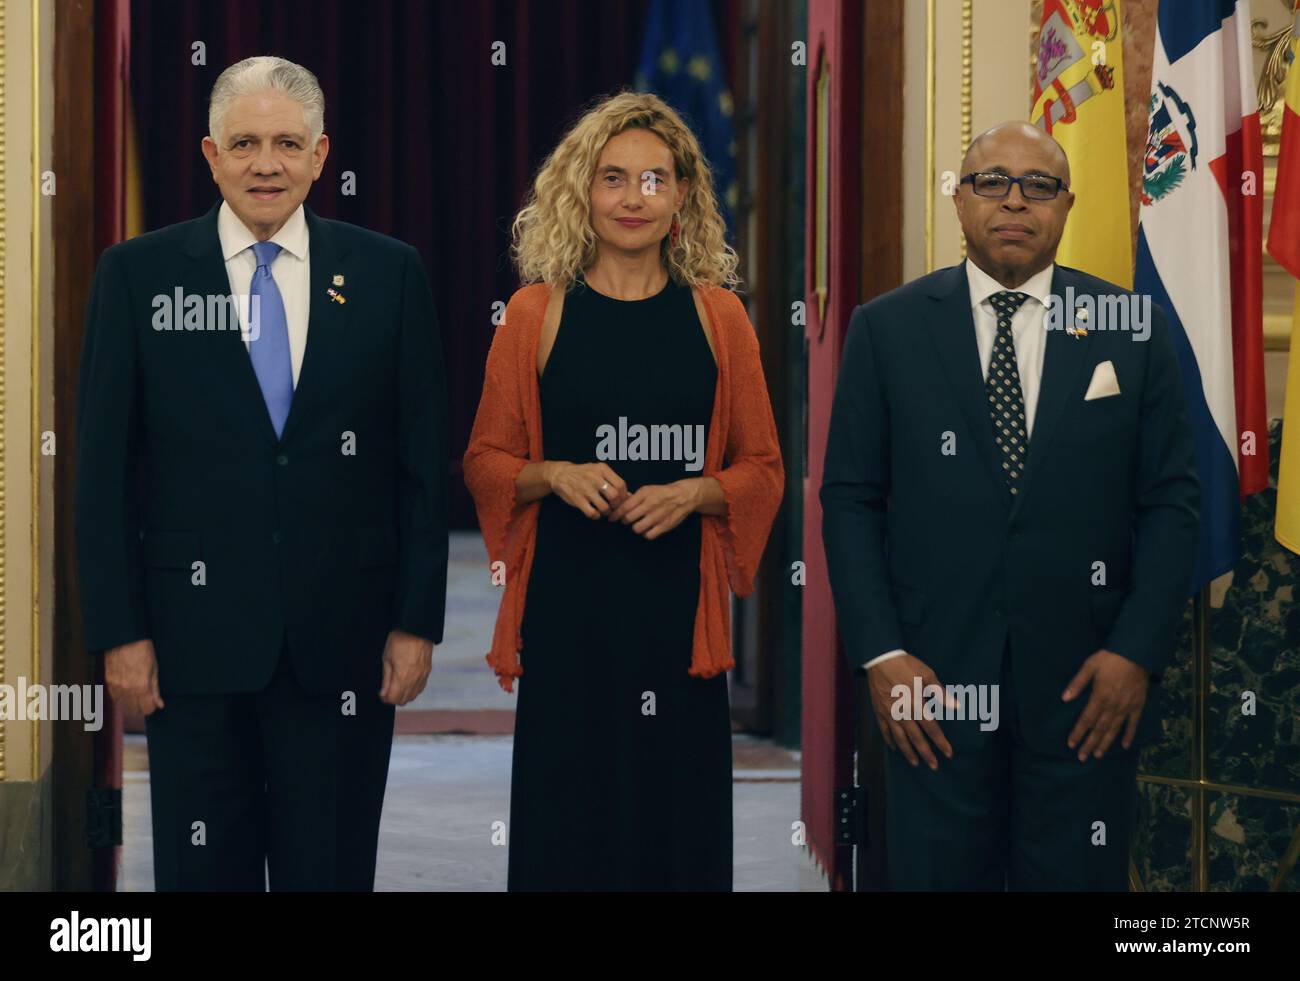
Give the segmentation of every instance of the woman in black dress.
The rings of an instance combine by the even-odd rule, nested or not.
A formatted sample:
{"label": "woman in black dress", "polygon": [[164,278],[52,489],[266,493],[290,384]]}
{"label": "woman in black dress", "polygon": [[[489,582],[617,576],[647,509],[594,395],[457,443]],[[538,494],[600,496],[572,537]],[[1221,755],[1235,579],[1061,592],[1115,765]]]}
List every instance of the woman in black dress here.
{"label": "woman in black dress", "polygon": [[[732,872],[731,745],[726,678],[696,679],[688,675],[699,586],[700,514],[689,514],[676,528],[650,541],[620,521],[592,520],[553,493],[543,499],[522,632],[526,673],[519,692],[511,798],[509,888],[730,889]],[[567,295],[558,334],[540,382],[544,442],[548,459],[585,463],[596,460],[596,430],[604,425],[669,424],[709,430],[717,371],[688,287],[670,282],[654,295],[638,300],[615,300],[582,281]],[[630,493],[646,485],[665,485],[687,476],[681,460],[611,461]],[[610,647],[614,654],[594,673],[592,653]]]}
{"label": "woman in black dress", "polygon": [[[701,578],[717,578],[722,547],[702,516],[727,520],[730,499],[750,500],[744,472],[728,479],[710,432],[742,456],[751,455],[730,427],[719,429],[718,406],[727,342],[713,313],[724,300],[705,303],[694,288],[734,284],[735,254],[726,245],[706,166],[693,137],[672,110],[654,96],[628,93],[613,97],[582,118],[539,172],[532,200],[515,222],[516,256],[525,278],[549,284],[540,304],[528,286],[513,297],[495,342],[465,469],[492,554],[500,551],[522,597],[517,671],[503,670],[497,645],[512,632],[500,619],[491,660],[503,676],[523,674],[516,718],[509,831],[509,889],[730,890],[732,883],[731,729],[725,673],[707,660]],[[766,392],[760,389],[769,429],[762,482],[780,484],[780,465]],[[588,214],[563,213],[565,184],[586,189]],[[488,503],[512,473],[508,527]],[[537,523],[530,556],[521,517],[533,505]],[[537,374],[505,383],[514,362]],[[520,602],[506,594],[502,619]]]}

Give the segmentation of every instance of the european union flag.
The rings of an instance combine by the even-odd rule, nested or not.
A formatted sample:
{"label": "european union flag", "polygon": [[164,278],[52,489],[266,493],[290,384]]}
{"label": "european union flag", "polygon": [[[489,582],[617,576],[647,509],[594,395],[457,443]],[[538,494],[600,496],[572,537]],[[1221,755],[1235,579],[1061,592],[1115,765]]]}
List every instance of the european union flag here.
{"label": "european union flag", "polygon": [[727,89],[709,3],[698,0],[652,0],[647,15],[647,25],[640,64],[635,81],[636,90],[656,93],[680,113],[698,138],[712,172],[715,187],[730,238],[733,230],[732,215],[737,202],[735,155],[732,121],[734,110],[731,94]]}

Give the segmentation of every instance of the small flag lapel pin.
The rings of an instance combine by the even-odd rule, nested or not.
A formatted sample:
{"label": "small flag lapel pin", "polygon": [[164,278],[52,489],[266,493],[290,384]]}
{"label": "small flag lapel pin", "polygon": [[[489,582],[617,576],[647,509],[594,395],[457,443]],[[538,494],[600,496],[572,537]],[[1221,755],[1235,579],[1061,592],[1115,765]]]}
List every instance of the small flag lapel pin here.
{"label": "small flag lapel pin", "polygon": [[1081,306],[1075,310],[1075,321],[1072,327],[1067,327],[1065,332],[1076,339],[1081,339],[1087,336],[1088,308]]}
{"label": "small flag lapel pin", "polygon": [[329,288],[327,292],[331,299],[343,305],[346,302],[346,298],[333,288]]}

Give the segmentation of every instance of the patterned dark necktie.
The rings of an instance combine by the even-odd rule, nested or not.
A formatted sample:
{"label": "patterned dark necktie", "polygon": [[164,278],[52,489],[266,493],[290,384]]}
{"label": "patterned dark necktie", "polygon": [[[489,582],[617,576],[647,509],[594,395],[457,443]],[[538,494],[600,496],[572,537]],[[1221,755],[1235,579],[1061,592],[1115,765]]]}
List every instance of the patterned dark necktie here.
{"label": "patterned dark necktie", "polygon": [[1001,452],[1001,464],[1011,495],[1018,494],[1018,477],[1024,473],[1028,444],[1024,406],[1011,327],[1013,315],[1029,297],[1021,292],[1001,291],[989,297],[997,316],[997,330],[986,380],[986,388],[996,443]]}

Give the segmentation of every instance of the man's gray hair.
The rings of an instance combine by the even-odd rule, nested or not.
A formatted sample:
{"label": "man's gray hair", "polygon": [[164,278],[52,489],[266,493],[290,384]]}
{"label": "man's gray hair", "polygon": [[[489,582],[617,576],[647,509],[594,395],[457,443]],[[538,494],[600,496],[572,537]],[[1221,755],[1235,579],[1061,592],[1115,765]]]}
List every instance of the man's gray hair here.
{"label": "man's gray hair", "polygon": [[310,133],[309,149],[313,149],[324,129],[324,95],[315,75],[304,67],[279,57],[271,56],[258,56],[245,59],[226,68],[217,79],[211,91],[209,113],[209,135],[220,147],[226,112],[233,101],[242,96],[269,90],[280,92],[300,103],[303,108],[305,121]]}

